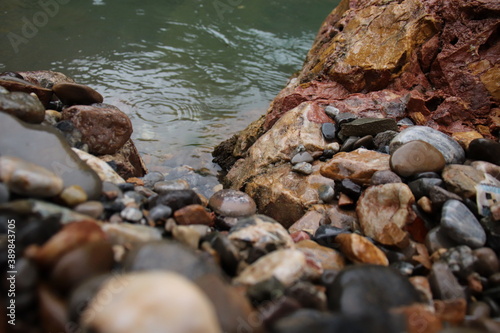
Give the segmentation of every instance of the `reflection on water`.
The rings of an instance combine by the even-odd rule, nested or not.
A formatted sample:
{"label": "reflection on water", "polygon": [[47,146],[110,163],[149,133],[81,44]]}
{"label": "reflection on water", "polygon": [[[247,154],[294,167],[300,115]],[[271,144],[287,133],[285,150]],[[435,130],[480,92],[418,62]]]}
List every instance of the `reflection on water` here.
{"label": "reflection on water", "polygon": [[210,165],[209,151],[218,143],[241,129],[261,115],[292,73],[299,69],[321,22],[338,0],[225,0],[203,1],[157,0],[153,1],[115,0],[72,1],[68,0],[2,0],[0,7],[0,71],[48,69],[64,72],[79,82],[93,87],[105,96],[105,102],[116,105],[130,117],[134,126],[133,138],[149,166],[171,166],[185,163],[200,167]]}

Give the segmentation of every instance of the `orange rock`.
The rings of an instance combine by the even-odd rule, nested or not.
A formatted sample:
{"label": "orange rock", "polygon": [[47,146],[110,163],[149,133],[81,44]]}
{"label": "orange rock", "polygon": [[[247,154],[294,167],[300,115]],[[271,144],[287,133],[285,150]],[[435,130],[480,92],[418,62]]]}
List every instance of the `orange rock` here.
{"label": "orange rock", "polygon": [[213,224],[213,217],[202,205],[195,204],[189,205],[175,211],[174,216],[175,219],[178,224],[182,225],[201,224],[209,226]]}
{"label": "orange rock", "polygon": [[405,315],[407,328],[406,332],[411,333],[423,333],[421,332],[430,333],[436,333],[441,331],[443,327],[441,320],[428,306],[421,304],[415,304],[407,306],[398,308],[391,310],[392,313],[401,314]]}
{"label": "orange rock", "polygon": [[452,138],[456,140],[465,150],[467,150],[471,141],[478,138],[485,138],[479,132],[475,131],[469,131],[465,132],[456,132],[452,134]]}
{"label": "orange rock", "polygon": [[385,254],[377,247],[367,239],[364,237],[354,233],[349,234],[341,234],[336,237],[335,241],[340,244],[340,248],[343,253],[352,261],[356,263],[363,263],[380,265],[384,266],[388,266],[389,262]]}
{"label": "orange rock", "polygon": [[429,282],[427,278],[423,276],[414,276],[409,278],[409,280],[415,288],[416,290],[420,292],[422,296],[424,296],[426,301],[430,303],[432,302],[432,293],[431,288]]}
{"label": "orange rock", "polygon": [[460,299],[446,300],[434,300],[434,306],[436,314],[442,320],[450,323],[454,325],[460,325],[464,320],[466,315],[467,303],[465,299],[459,298]]}
{"label": "orange rock", "polygon": [[350,198],[350,197],[343,193],[341,193],[339,197],[338,204],[339,207],[344,208],[348,207],[346,208],[352,207],[355,203],[355,201]]}

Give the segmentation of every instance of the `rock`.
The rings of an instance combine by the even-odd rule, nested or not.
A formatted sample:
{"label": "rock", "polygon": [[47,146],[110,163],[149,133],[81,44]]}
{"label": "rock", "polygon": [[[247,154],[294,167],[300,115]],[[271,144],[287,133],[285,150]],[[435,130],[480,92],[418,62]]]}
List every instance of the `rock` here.
{"label": "rock", "polygon": [[0,86],[4,87],[8,90],[12,92],[21,92],[27,94],[34,94],[44,107],[49,107],[50,102],[52,99],[53,92],[49,89],[46,89],[37,84],[34,84],[21,79],[14,77],[0,76]]}
{"label": "rock", "polygon": [[168,206],[163,205],[159,204],[161,205],[157,205],[150,210],[149,213],[150,218],[154,221],[156,221],[160,219],[165,219],[171,216],[172,212],[172,209]]}
{"label": "rock", "polygon": [[187,181],[183,179],[177,179],[179,180],[169,181],[159,181],[155,183],[154,184],[153,189],[155,192],[160,194],[165,193],[169,191],[176,190],[186,190],[190,189],[190,187]]}
{"label": "rock", "polygon": [[484,138],[481,134],[476,131],[469,131],[465,132],[458,132],[452,133],[452,138],[456,140],[462,147],[463,149],[467,151],[471,142],[476,139],[480,139]]}
{"label": "rock", "polygon": [[285,291],[285,296],[289,297],[298,302],[302,307],[307,308],[320,310],[327,311],[326,296],[323,290],[319,290],[316,285],[310,282],[300,281],[295,284],[289,287]]}
{"label": "rock", "polygon": [[98,158],[94,156],[79,149],[73,148],[71,149],[77,154],[79,158],[83,161],[91,168],[96,172],[100,179],[104,182],[109,182],[117,184],[125,183],[125,180],[112,169],[109,164]]}
{"label": "rock", "polygon": [[323,246],[338,248],[338,243],[335,242],[336,237],[341,234],[350,233],[350,231],[345,229],[340,228],[330,225],[321,225],[314,234],[313,240],[319,244]]}
{"label": "rock", "polygon": [[391,154],[390,165],[392,170],[400,176],[405,177],[424,172],[439,172],[445,167],[446,162],[441,152],[425,141],[417,140],[408,142],[400,146],[396,151]]}
{"label": "rock", "polygon": [[391,130],[392,131],[397,131],[398,127],[396,123],[393,119],[387,118],[371,118],[367,117],[354,120],[351,122],[342,125],[341,128],[340,135],[347,136],[361,136],[359,137],[370,135],[374,136],[379,133]]}
{"label": "rock", "polygon": [[410,188],[406,184],[400,183],[373,186],[364,191],[359,200],[356,209],[358,215],[361,228],[366,236],[370,237],[383,244],[388,245],[404,246],[407,241],[407,234],[402,230],[404,226],[414,221],[416,216],[413,211],[412,206],[415,200]]}
{"label": "rock", "polygon": [[360,139],[358,136],[351,136],[344,140],[344,141],[340,149],[340,152],[350,152],[354,150],[354,146],[356,142]]}
{"label": "rock", "polygon": [[237,284],[252,285],[274,277],[280,281],[284,286],[289,286],[300,279],[304,279],[318,277],[322,272],[322,268],[308,261],[306,256],[302,251],[291,249],[281,249],[272,252],[262,257],[246,268],[232,281]]}
{"label": "rock", "polygon": [[174,190],[151,198],[149,202],[150,208],[152,208],[157,205],[161,205],[168,206],[174,211],[186,206],[194,204],[202,204],[201,200],[197,194],[197,193],[192,190]]}
{"label": "rock", "polygon": [[146,175],[148,171],[146,166],[139,153],[131,138],[114,154],[110,155],[102,155],[98,157],[104,161],[109,163],[111,162],[115,164],[117,172],[120,176],[126,179],[133,177],[142,177]]}
{"label": "rock", "polygon": [[492,163],[496,165],[500,165],[500,143],[489,139],[476,139],[470,142],[468,153],[468,157],[475,160],[480,160]]}
{"label": "rock", "polygon": [[429,197],[432,202],[433,207],[440,210],[446,201],[451,200],[455,200],[462,201],[461,197],[442,188],[438,186],[432,186],[429,191]]}
{"label": "rock", "polygon": [[439,261],[433,264],[429,277],[429,281],[434,297],[438,299],[445,300],[452,300],[456,299],[465,298],[465,294],[463,289],[458,282],[446,263]]}
{"label": "rock", "polygon": [[340,251],[345,254],[348,259],[355,263],[360,263],[387,266],[389,265],[389,261],[383,252],[367,239],[357,234],[352,233],[350,234],[341,234],[336,237],[335,241],[340,244]]}
{"label": "rock", "polygon": [[[82,325],[87,329],[91,329],[97,333],[112,332],[137,332],[145,330],[149,332],[164,331],[166,327],[173,332],[186,332],[199,333],[204,332],[217,333],[221,331],[213,305],[202,291],[194,284],[180,275],[168,272],[139,272],[141,273],[126,274],[112,278],[103,285],[98,293],[91,301],[82,315]],[[107,301],[103,303],[104,296]],[[127,312],[127,316],[122,315]],[[108,292],[112,289],[113,293]]]}
{"label": "rock", "polygon": [[347,178],[361,185],[369,185],[372,175],[377,171],[386,170],[390,170],[389,161],[389,155],[379,153],[363,149],[356,149],[358,150],[348,153],[338,153],[329,161],[321,167],[321,174],[326,177],[338,180]]}
{"label": "rock", "polygon": [[199,246],[200,239],[205,236],[210,232],[210,228],[206,225],[198,224],[193,224],[191,225],[176,225],[172,230],[172,235],[174,239],[196,250]]}
{"label": "rock", "polygon": [[325,114],[329,116],[331,119],[335,120],[335,116],[336,118],[338,114],[339,116],[340,111],[339,109],[332,105],[329,105],[325,107]]}
{"label": "rock", "polygon": [[129,140],[132,133],[132,125],[128,116],[115,107],[107,106],[101,107],[81,105],[77,105],[64,109],[62,115],[64,120],[70,120],[74,125],[82,134],[82,141],[88,145],[90,153],[99,155],[114,154]]}
{"label": "rock", "polygon": [[74,83],[64,83],[57,83],[53,85],[52,89],[57,97],[61,100],[63,104],[68,105],[88,105],[96,103],[103,103],[103,96],[93,89],[87,86]]}
{"label": "rock", "polygon": [[380,149],[380,148],[384,147],[389,146],[391,141],[400,133],[396,131],[385,131],[377,134],[374,138],[374,143],[376,147]]}
{"label": "rock", "polygon": [[18,157],[27,161],[48,169],[62,178],[64,182],[64,187],[75,185],[81,186],[85,191],[89,199],[96,199],[100,197],[102,184],[96,173],[82,161],[78,157],[69,147],[57,129],[52,128],[48,126],[32,125],[20,122],[15,118],[4,113],[0,113],[0,155],[8,155]]}
{"label": "rock", "polygon": [[20,158],[12,156],[0,156],[0,181],[4,183],[9,189],[11,192],[25,196],[42,197],[53,197],[60,193],[63,189],[63,180],[51,171],[50,171],[43,167],[26,161]]}
{"label": "rock", "polygon": [[158,182],[164,181],[165,179],[165,175],[164,177],[163,173],[157,171],[153,171],[148,173],[143,177],[143,185],[149,188],[154,188],[154,185]]}
{"label": "rock", "polygon": [[474,271],[474,267],[476,262],[476,258],[473,254],[472,250],[468,246],[460,245],[449,249],[440,256],[440,260],[446,263],[454,275],[462,279],[467,280],[467,277]]}
{"label": "rock", "polygon": [[380,171],[376,171],[373,175],[370,181],[370,185],[379,185],[393,183],[402,183],[401,179],[397,174],[390,170],[382,170]]}
{"label": "rock", "polygon": [[9,201],[10,197],[10,193],[8,187],[4,184],[0,182],[0,204],[3,204]]}
{"label": "rock", "polygon": [[484,173],[475,169],[474,167],[466,165],[449,165],[444,168],[442,173],[442,177],[446,184],[446,186],[450,191],[459,195],[465,198],[473,198],[477,193],[476,187],[481,181],[485,179]]}
{"label": "rock", "polygon": [[345,262],[343,256],[337,251],[328,247],[322,246],[315,242],[311,240],[302,240],[296,244],[296,249],[301,251],[308,257],[312,257],[315,261],[319,262],[324,270],[340,270],[344,268]]}
{"label": "rock", "polygon": [[231,189],[224,189],[215,193],[210,199],[208,205],[216,214],[229,217],[243,217],[252,215],[256,213],[256,205],[253,199],[245,193],[243,192]]}
{"label": "rock", "polygon": [[441,227],[437,226],[429,231],[426,236],[425,240],[425,244],[430,254],[431,254],[441,249],[446,249],[451,248],[458,245],[455,241],[448,237],[446,231],[443,231]]}
{"label": "rock", "polygon": [[288,230],[292,234],[299,231],[305,231],[314,234],[320,225],[324,224],[325,220],[325,215],[317,211],[308,211],[305,215],[294,223]]}
{"label": "rock", "polygon": [[371,149],[375,148],[374,140],[372,135],[368,135],[363,137],[362,137],[356,141],[353,145],[352,149],[355,150],[359,148]]}
{"label": "rock", "polygon": [[211,215],[207,211],[204,207],[198,204],[189,205],[179,209],[174,213],[174,217],[177,223],[181,225],[186,225],[199,224],[208,226],[213,225],[213,219]]}
{"label": "rock", "polygon": [[228,238],[231,242],[238,250],[242,259],[249,262],[253,262],[259,257],[271,251],[278,249],[286,249],[294,247],[294,242],[285,228],[280,224],[274,220],[264,215],[255,215],[241,220],[229,230]]}
{"label": "rock", "polygon": [[335,124],[328,122],[327,123],[323,123],[321,127],[321,131],[325,140],[329,141],[333,141],[336,137],[336,129]]}
{"label": "rock", "polygon": [[476,218],[464,204],[456,200],[448,200],[443,206],[440,225],[442,229],[447,235],[449,237],[458,243],[470,246],[472,248],[478,248],[484,245],[486,241],[486,235],[484,230]]}
{"label": "rock", "polygon": [[85,192],[80,186],[77,185],[73,185],[66,188],[59,194],[59,198],[65,205],[69,207],[73,207],[79,204],[86,202],[88,198]]}
{"label": "rock", "polygon": [[394,308],[420,302],[420,298],[418,293],[408,279],[391,268],[375,265],[355,265],[343,270],[327,288],[328,305],[331,311],[340,312],[347,315],[370,317],[380,315],[380,313],[388,310]]}
{"label": "rock", "polygon": [[39,124],[44,120],[45,116],[45,108],[39,100],[29,94],[22,92],[14,92],[6,94],[0,94],[0,112],[7,113],[19,119],[29,123],[35,124]]}
{"label": "rock", "polygon": [[490,175],[494,177],[498,180],[500,181],[500,166],[498,166],[492,163],[481,161],[475,161],[471,163],[471,166],[475,168],[477,170],[485,173]]}
{"label": "rock", "polygon": [[431,189],[437,186],[444,186],[444,183],[442,179],[438,178],[419,178],[419,179],[409,182],[408,185],[414,195],[416,199],[420,199],[421,197],[425,196],[429,197]]}
{"label": "rock", "polygon": [[305,175],[309,175],[313,173],[313,167],[310,163],[304,162],[300,162],[292,166],[292,171]]}
{"label": "rock", "polygon": [[352,122],[357,119],[358,119],[358,116],[356,114],[349,112],[340,112],[342,113],[337,113],[334,118],[335,121],[338,126],[339,126]]}
{"label": "rock", "polygon": [[162,233],[157,229],[147,226],[134,224],[124,223],[116,224],[106,223],[102,225],[102,230],[104,231],[109,242],[115,245],[129,245],[135,243],[150,242],[160,240],[162,239]]}
{"label": "rock", "polygon": [[143,217],[143,214],[141,210],[137,208],[133,207],[126,207],[126,208],[122,210],[120,214],[123,219],[127,221],[136,223],[140,222]]}
{"label": "rock", "polygon": [[358,199],[362,192],[362,188],[358,185],[352,181],[348,179],[342,179],[341,181],[337,181],[335,184],[335,191],[338,193],[342,193],[346,195],[350,198],[354,200]]}
{"label": "rock", "polygon": [[335,193],[334,188],[328,185],[323,185],[318,188],[319,198],[323,203],[330,203],[334,200],[335,196]]}
{"label": "rock", "polygon": [[476,271],[483,276],[488,277],[496,273],[500,270],[500,263],[498,258],[495,252],[490,248],[484,247],[482,248],[474,249],[473,253],[476,258],[475,265],[475,271]]}
{"label": "rock", "polygon": [[20,75],[27,81],[36,84],[38,84],[47,89],[51,89],[55,84],[62,83],[74,83],[74,80],[63,73],[45,70],[39,70],[37,71],[26,71],[16,72]]}
{"label": "rock", "polygon": [[296,165],[296,164],[304,162],[309,163],[314,161],[314,159],[309,152],[305,151],[306,152],[302,152],[295,154],[291,160],[292,165]]}
{"label": "rock", "polygon": [[104,211],[104,207],[102,203],[98,201],[86,201],[86,202],[78,204],[77,206],[73,208],[74,211],[80,214],[86,215],[98,220]]}
{"label": "rock", "polygon": [[420,140],[428,143],[441,152],[447,164],[460,164],[464,162],[465,158],[465,153],[462,147],[454,139],[443,133],[429,127],[421,126],[412,126],[402,131],[391,141],[390,148],[391,154],[395,152],[402,145],[411,141]]}
{"label": "rock", "polygon": [[60,258],[55,265],[50,275],[50,280],[56,289],[62,292],[67,292],[73,289],[89,278],[110,272],[114,264],[112,247],[109,243],[102,241],[97,242],[91,242],[78,247],[67,253]]}
{"label": "rock", "polygon": [[175,241],[153,241],[146,243],[138,244],[129,252],[124,260],[123,268],[126,272],[139,271],[153,271],[164,270],[175,272],[193,280],[197,279],[206,274],[219,274],[219,268],[206,256],[199,255],[189,248]]}

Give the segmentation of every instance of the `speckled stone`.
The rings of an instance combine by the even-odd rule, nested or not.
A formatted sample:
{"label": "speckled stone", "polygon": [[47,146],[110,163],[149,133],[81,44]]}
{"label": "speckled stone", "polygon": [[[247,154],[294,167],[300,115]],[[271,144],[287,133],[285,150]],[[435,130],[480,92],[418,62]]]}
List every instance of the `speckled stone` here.
{"label": "speckled stone", "polygon": [[411,126],[398,134],[390,143],[390,149],[391,153],[395,152],[400,146],[410,141],[419,140],[425,141],[433,146],[442,153],[447,164],[460,164],[464,162],[465,158],[465,152],[458,142],[449,136],[439,131],[426,126]]}
{"label": "speckled stone", "polygon": [[484,230],[476,218],[464,204],[456,200],[448,200],[443,206],[441,220],[441,228],[447,235],[449,237],[460,244],[464,244],[469,246],[472,248],[478,248],[483,246],[486,241],[486,235]]}
{"label": "speckled stone", "polygon": [[429,143],[419,140],[411,141],[400,146],[396,151],[391,154],[390,164],[392,170],[400,176],[406,177],[423,172],[437,172],[442,170],[446,163],[442,153]]}
{"label": "speckled stone", "polygon": [[217,192],[212,196],[209,200],[208,206],[217,214],[222,216],[231,217],[242,217],[249,216],[256,213],[256,205],[254,201],[250,196],[243,192],[231,189],[225,189]]}

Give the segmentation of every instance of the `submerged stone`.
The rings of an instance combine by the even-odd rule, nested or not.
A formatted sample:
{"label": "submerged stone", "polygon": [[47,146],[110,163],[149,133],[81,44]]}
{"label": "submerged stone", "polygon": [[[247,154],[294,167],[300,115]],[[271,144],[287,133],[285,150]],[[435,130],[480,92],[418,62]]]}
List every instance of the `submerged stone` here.
{"label": "submerged stone", "polygon": [[63,179],[65,188],[72,185],[78,185],[82,187],[87,194],[89,199],[98,199],[101,193],[102,184],[97,174],[71,150],[71,148],[57,130],[48,126],[34,125],[23,123],[8,114],[0,113],[0,155],[6,155],[15,156],[48,169]]}

